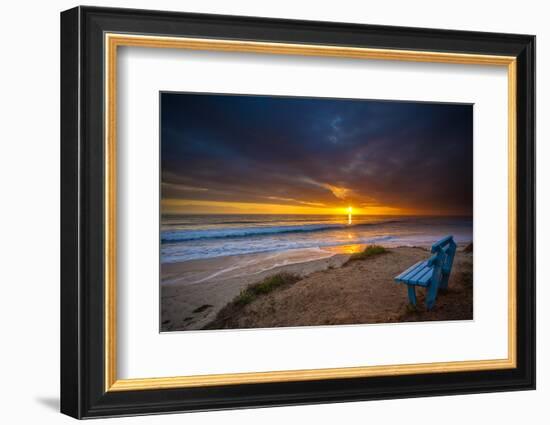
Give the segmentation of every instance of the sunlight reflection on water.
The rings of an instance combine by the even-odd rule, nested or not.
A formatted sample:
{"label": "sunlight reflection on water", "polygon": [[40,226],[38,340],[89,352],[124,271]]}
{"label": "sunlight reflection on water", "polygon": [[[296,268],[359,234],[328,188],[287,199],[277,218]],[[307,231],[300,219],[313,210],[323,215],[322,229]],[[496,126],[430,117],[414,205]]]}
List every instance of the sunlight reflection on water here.
{"label": "sunlight reflection on water", "polygon": [[329,251],[338,253],[343,254],[351,254],[358,253],[363,251],[366,245],[364,244],[352,244],[350,245],[345,245],[337,246],[326,248],[325,249]]}

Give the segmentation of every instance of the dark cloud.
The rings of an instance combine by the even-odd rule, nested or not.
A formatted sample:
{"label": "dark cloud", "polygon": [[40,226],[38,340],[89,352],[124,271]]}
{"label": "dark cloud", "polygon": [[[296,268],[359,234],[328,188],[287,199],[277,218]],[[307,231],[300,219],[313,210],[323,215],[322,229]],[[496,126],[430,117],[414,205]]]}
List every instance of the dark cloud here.
{"label": "dark cloud", "polygon": [[471,105],[280,97],[162,93],[161,100],[162,197],[169,198],[232,202],[285,203],[292,205],[319,204],[333,207],[350,203],[357,206],[386,206],[429,213],[471,214],[473,183],[473,113]]}

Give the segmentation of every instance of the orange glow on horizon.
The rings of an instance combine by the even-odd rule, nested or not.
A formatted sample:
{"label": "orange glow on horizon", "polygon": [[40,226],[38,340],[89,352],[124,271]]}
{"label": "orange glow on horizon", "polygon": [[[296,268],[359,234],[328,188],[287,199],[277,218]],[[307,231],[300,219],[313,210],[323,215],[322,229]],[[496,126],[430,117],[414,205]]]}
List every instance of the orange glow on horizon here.
{"label": "orange glow on horizon", "polygon": [[195,200],[185,199],[162,199],[161,204],[163,214],[260,214],[291,215],[340,215],[347,216],[350,223],[352,214],[357,216],[364,215],[410,215],[415,214],[418,212],[387,206],[374,206],[355,208],[351,207],[333,206],[293,205],[286,204],[220,201]]}

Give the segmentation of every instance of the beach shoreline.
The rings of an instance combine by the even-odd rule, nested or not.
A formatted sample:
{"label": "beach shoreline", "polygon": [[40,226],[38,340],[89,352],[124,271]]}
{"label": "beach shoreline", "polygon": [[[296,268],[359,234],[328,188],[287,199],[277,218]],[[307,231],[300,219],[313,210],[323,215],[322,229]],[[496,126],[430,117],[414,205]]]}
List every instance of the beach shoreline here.
{"label": "beach shoreline", "polygon": [[[279,292],[263,297],[262,303],[255,302],[251,307],[263,309],[269,304],[265,317],[258,321],[243,317],[234,323],[219,324],[220,328],[236,328],[317,325],[327,321],[334,322],[324,324],[370,323],[415,320],[414,316],[404,317],[407,302],[406,287],[393,283],[393,276],[418,261],[429,257],[429,247],[402,247],[388,248],[388,253],[378,258],[345,265],[351,255],[364,250],[364,245],[353,244],[328,247],[321,250],[299,250],[231,256],[164,264],[161,269],[161,332],[192,330],[211,328],[219,312],[247,287],[268,277],[282,273],[294,274],[301,279],[295,286],[304,290],[288,294],[291,304],[306,312],[293,312],[291,308],[279,315],[272,313],[272,305],[278,302]],[[355,310],[361,306],[348,306],[347,295],[343,297],[341,306],[336,305],[331,317],[323,319],[317,310],[328,311],[322,302],[317,307],[310,291],[316,292],[321,287],[336,304],[338,298],[344,292],[334,289],[342,285],[350,291],[369,292],[379,307],[366,308],[370,313],[360,314]],[[465,245],[461,244],[458,249],[450,285],[456,280],[457,289],[465,274],[472,275],[472,255],[462,252]],[[471,312],[454,312],[446,315],[461,318],[472,316]],[[450,320],[440,313],[433,315],[434,320]],[[299,299],[310,299],[309,305],[301,303]],[[432,320],[417,315],[417,320]],[[364,310],[371,301],[365,300]],[[419,303],[423,299],[419,289]],[[317,318],[313,322],[309,314]]]}
{"label": "beach shoreline", "polygon": [[188,261],[179,263],[163,264],[161,279],[161,331],[198,330],[214,319],[219,310],[234,299],[246,287],[269,276],[283,272],[296,274],[304,277],[316,271],[339,267],[349,258],[349,254],[330,252],[318,258],[306,255],[301,252],[285,252],[283,253],[271,253],[249,254]]}

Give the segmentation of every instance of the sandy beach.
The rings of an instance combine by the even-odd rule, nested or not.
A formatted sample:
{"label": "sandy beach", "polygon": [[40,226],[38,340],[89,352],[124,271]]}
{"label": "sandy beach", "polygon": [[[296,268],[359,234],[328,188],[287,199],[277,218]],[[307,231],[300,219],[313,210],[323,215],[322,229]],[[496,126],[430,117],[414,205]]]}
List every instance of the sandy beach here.
{"label": "sandy beach", "polygon": [[[387,249],[386,253],[361,260],[347,262],[351,254],[362,250],[363,246],[351,245],[322,250],[298,250],[279,253],[263,253],[188,261],[163,265],[161,292],[161,331],[172,331],[208,329],[225,329],[379,323],[434,320],[468,320],[473,319],[472,254],[463,251],[463,246],[457,251],[448,290],[439,294],[435,308],[427,313],[424,307],[424,290],[420,287],[417,292],[419,306],[416,311],[409,311],[406,286],[394,282],[392,278],[413,264],[429,257],[429,250],[419,247],[400,247]],[[264,279],[281,273],[295,275],[297,281],[260,296],[244,306],[236,308],[230,304],[245,288]]]}
{"label": "sandy beach", "polygon": [[269,276],[284,272],[293,273],[306,277],[314,272],[342,266],[350,254],[319,253],[306,250],[296,252],[276,253],[265,253],[223,257],[167,264],[162,266],[161,303],[161,330],[165,331],[201,329],[215,318],[220,309],[230,302],[246,287]]}

